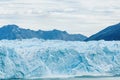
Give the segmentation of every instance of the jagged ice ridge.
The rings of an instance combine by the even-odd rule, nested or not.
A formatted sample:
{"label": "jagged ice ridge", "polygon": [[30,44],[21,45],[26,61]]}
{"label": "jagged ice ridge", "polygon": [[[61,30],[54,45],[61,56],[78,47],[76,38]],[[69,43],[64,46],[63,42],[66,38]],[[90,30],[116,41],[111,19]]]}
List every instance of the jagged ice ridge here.
{"label": "jagged ice ridge", "polygon": [[30,78],[45,77],[52,76],[50,77],[59,76],[70,76],[70,75],[74,76],[79,75],[77,76],[88,75],[111,75],[115,76],[116,75],[120,75],[120,41],[92,41],[88,42],[72,41],[51,40],[50,40],[30,39],[27,39],[23,40],[1,40],[0,43],[0,79],[15,78]]}

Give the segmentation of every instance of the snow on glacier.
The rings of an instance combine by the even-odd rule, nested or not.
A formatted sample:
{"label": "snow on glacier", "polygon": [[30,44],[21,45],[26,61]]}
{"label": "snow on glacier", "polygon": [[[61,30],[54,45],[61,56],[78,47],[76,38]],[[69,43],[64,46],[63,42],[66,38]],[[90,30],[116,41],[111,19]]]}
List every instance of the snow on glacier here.
{"label": "snow on glacier", "polygon": [[80,76],[85,75],[120,75],[120,41],[92,41],[88,42],[70,41],[50,40],[29,39],[28,39],[24,39],[26,40],[1,40],[0,43],[0,78],[33,78],[38,77],[57,76],[62,76],[76,75]]}

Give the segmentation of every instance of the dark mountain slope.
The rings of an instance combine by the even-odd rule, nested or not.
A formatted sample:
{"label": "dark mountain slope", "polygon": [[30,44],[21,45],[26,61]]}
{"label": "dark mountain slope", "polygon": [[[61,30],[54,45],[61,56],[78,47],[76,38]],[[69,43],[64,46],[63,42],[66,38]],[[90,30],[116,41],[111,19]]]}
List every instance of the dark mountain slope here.
{"label": "dark mountain slope", "polygon": [[86,39],[85,41],[98,40],[104,40],[109,41],[116,40],[120,40],[120,23],[115,25],[110,26],[99,32]]}

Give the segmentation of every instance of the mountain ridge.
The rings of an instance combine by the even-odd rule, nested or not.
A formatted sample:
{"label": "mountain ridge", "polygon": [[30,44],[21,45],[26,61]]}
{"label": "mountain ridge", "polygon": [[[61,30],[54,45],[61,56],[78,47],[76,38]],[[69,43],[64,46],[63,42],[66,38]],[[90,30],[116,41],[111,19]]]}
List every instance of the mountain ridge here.
{"label": "mountain ridge", "polygon": [[120,40],[120,23],[117,24],[109,26],[95,34],[87,38],[85,41],[98,40],[104,40],[109,41],[116,40]]}
{"label": "mountain ridge", "polygon": [[58,40],[73,41],[82,41],[86,39],[87,37],[81,34],[70,34],[65,31],[63,31],[55,29],[49,31],[37,30],[37,31],[29,29],[20,28],[20,27],[14,24],[10,25],[6,25],[0,28],[0,40],[5,39],[11,40],[18,39],[26,39],[35,38],[49,40]]}

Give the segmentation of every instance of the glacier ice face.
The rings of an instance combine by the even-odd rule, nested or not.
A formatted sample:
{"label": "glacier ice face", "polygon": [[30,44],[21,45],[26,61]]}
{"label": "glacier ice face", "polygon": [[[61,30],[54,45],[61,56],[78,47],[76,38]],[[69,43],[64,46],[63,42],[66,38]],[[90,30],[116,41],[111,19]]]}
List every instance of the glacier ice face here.
{"label": "glacier ice face", "polygon": [[19,41],[21,40],[1,40],[0,43],[0,78],[30,78],[43,77],[52,76],[79,75],[79,76],[84,75],[120,75],[120,41],[92,41],[88,42],[70,41],[48,40],[30,39]]}

